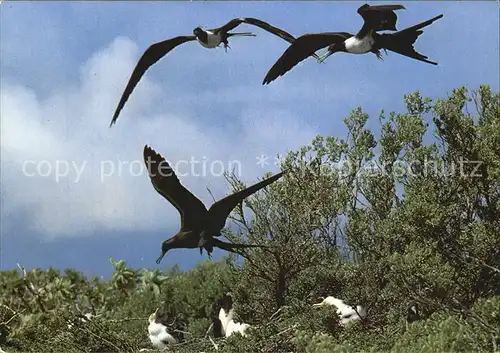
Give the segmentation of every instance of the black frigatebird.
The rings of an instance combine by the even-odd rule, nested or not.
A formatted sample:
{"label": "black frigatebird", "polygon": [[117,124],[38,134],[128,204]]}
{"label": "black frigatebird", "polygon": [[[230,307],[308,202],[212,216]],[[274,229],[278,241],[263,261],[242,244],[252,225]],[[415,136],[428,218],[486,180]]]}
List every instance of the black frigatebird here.
{"label": "black frigatebird", "polygon": [[277,180],[283,176],[284,172],[280,172],[245,189],[225,197],[213,204],[208,210],[203,203],[181,184],[174,171],[165,159],[150,147],[146,145],[143,153],[146,166],[153,186],[157,192],[165,198],[177,209],[181,216],[181,228],[179,232],[162,243],[162,251],[156,262],[159,263],[168,250],[176,248],[200,248],[200,253],[205,249],[210,257],[214,247],[220,248],[227,251],[242,255],[237,249],[252,248],[266,248],[266,246],[258,245],[241,244],[224,242],[213,237],[220,236],[230,212],[247,197]]}
{"label": "black frigatebird", "polygon": [[370,52],[374,53],[378,58],[382,60],[381,49],[389,50],[408,57],[431,64],[436,65],[438,63],[427,60],[427,57],[415,51],[413,46],[419,36],[423,33],[422,29],[444,16],[441,14],[429,20],[394,33],[386,33],[380,34],[376,31],[389,30],[395,31],[397,18],[394,10],[404,9],[403,5],[388,5],[372,6],[365,4],[358,9],[358,13],[363,17],[364,23],[360,31],[355,35],[345,32],[331,32],[306,34],[299,37],[291,44],[271,68],[264,79],[263,84],[267,84],[289,71],[296,65],[318,50],[328,46],[327,52],[318,60],[322,62],[335,52],[344,52],[354,54],[364,54]]}
{"label": "black frigatebird", "polygon": [[411,302],[408,306],[407,310],[407,314],[406,319],[408,323],[412,323],[413,322],[421,319],[421,312],[420,312],[418,304],[415,302]]}
{"label": "black frigatebird", "polygon": [[[255,34],[249,32],[233,33],[229,32],[242,23],[250,24],[261,28],[271,33],[276,35],[290,43],[294,41],[295,37],[280,28],[275,27],[264,21],[254,18],[235,18],[219,28],[209,29],[204,29],[200,27],[196,27],[193,31],[193,35],[189,36],[179,36],[163,41],[152,44],[142,55],[135,67],[119,102],[112,119],[110,127],[115,123],[120,113],[132,92],[146,71],[154,64],[172,50],[183,43],[196,40],[202,46],[210,49],[215,48],[223,44],[226,51],[229,46],[228,42],[228,38],[234,36],[255,36]],[[318,56],[314,54],[314,57],[319,60]]]}

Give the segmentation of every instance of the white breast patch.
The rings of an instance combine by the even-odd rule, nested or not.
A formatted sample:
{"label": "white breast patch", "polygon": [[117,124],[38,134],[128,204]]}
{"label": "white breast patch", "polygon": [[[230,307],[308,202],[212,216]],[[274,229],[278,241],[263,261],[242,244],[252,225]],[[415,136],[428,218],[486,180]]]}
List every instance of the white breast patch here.
{"label": "white breast patch", "polygon": [[363,54],[369,52],[372,48],[373,45],[375,41],[374,41],[373,37],[369,36],[367,36],[360,40],[354,36],[344,41],[346,49],[349,53],[358,54]]}
{"label": "white breast patch", "polygon": [[197,39],[199,43],[203,46],[207,48],[213,48],[217,47],[220,43],[221,40],[220,35],[221,34],[214,34],[211,32],[207,31],[207,36],[208,34],[207,42],[209,43],[204,43],[200,41]]}

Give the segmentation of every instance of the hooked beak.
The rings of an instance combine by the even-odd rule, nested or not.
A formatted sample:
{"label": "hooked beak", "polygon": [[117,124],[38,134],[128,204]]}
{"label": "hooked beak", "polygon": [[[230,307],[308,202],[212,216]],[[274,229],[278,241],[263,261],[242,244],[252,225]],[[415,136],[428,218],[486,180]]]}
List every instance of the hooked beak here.
{"label": "hooked beak", "polygon": [[320,300],[323,300],[319,303],[316,303],[312,305],[312,307],[317,308],[321,307],[322,306],[323,306],[324,297],[319,297]]}
{"label": "hooked beak", "polygon": [[162,260],[166,253],[167,252],[162,250],[161,255],[157,258],[156,263],[159,264],[160,264],[161,260]]}

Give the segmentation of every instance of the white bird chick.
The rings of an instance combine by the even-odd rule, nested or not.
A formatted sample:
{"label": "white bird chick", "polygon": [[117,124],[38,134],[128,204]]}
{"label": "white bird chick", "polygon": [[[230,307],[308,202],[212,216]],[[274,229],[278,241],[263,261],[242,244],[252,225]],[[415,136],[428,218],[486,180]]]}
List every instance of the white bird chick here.
{"label": "white bird chick", "polygon": [[355,309],[349,305],[346,305],[343,300],[336,298],[332,296],[327,296],[329,297],[324,298],[321,303],[313,304],[313,307],[321,307],[327,305],[334,306],[337,308],[336,312],[339,317],[341,326],[347,325],[351,321],[359,320],[366,317],[367,314],[365,309],[361,306],[357,305]]}
{"label": "white bird chick", "polygon": [[326,305],[335,306],[337,309],[344,308],[346,305],[343,300],[339,299],[336,298],[332,296],[327,296],[329,297],[324,298],[322,302],[321,303],[313,304],[313,307],[321,307]]}
{"label": "white bird chick", "polygon": [[243,336],[247,336],[246,332],[250,325],[245,323],[238,323],[234,321],[234,310],[232,307],[232,297],[229,295],[224,295],[222,299],[218,301],[218,304],[222,306],[219,312],[219,319],[221,323],[222,327],[222,331],[224,332],[226,338],[232,335],[233,333],[238,332]]}
{"label": "white bird chick", "polygon": [[234,333],[238,332],[243,336],[247,336],[246,332],[250,325],[246,323],[238,323],[233,321],[235,320],[230,320],[228,323],[225,331],[227,332],[225,333],[226,337],[228,337]]}
{"label": "white bird chick", "polygon": [[[87,312],[89,313],[81,314],[84,316],[77,318],[83,323],[84,323],[98,317],[102,315],[95,315],[91,313]],[[69,323],[68,322],[67,326],[70,331],[73,327],[73,324]]]}
{"label": "white bird chick", "polygon": [[[348,324],[349,322],[357,320],[361,320],[361,319],[366,317],[367,314],[365,309],[361,306],[357,304],[356,309],[355,309],[350,306],[346,306],[341,312],[339,315],[341,320],[340,321],[341,325],[344,326]],[[338,310],[337,313],[338,315]]]}
{"label": "white bird chick", "polygon": [[157,320],[157,316],[158,308],[154,313],[149,316],[149,324],[148,328],[149,338],[153,346],[157,348],[162,349],[166,348],[170,344],[174,344],[178,342],[172,335],[168,333],[166,325],[161,322]]}

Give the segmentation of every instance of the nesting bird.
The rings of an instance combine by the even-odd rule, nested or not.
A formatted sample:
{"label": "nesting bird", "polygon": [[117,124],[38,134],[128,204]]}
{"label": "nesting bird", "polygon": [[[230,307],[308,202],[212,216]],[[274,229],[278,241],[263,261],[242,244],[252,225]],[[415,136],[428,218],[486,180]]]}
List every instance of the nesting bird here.
{"label": "nesting bird", "polygon": [[223,337],[223,332],[222,323],[220,319],[214,317],[212,320],[212,324],[214,336],[215,338],[219,338]]}
{"label": "nesting bird", "polygon": [[357,11],[364,21],[363,25],[356,35],[346,32],[335,32],[311,33],[300,36],[295,40],[270,69],[263,81],[264,85],[269,83],[288,72],[296,65],[320,49],[328,47],[326,54],[320,57],[319,61],[322,62],[332,54],[338,52],[343,52],[353,54],[364,54],[370,52],[376,55],[378,59],[382,59],[381,49],[388,50],[430,64],[437,65],[437,63],[427,60],[427,57],[415,51],[413,46],[419,36],[423,33],[422,29],[444,16],[441,14],[429,20],[394,33],[379,34],[376,32],[385,30],[396,31],[397,16],[394,10],[405,9],[403,5],[386,5],[372,6],[364,4]]}
{"label": "nesting bird", "polygon": [[[79,304],[76,304],[76,308],[80,314],[79,319],[80,322],[85,323],[92,320],[92,319],[97,318],[103,315],[103,310],[102,310],[98,313],[96,313],[93,306],[92,307],[92,312],[83,312],[78,305]],[[67,328],[68,326],[68,330],[73,328],[73,324],[72,323],[68,323]]]}
{"label": "nesting bird", "polygon": [[157,348],[162,349],[166,348],[169,344],[173,344],[178,343],[178,340],[175,338],[168,332],[167,327],[168,323],[166,322],[164,318],[158,315],[158,308],[156,311],[149,316],[149,323],[148,328],[149,338],[153,346]]}
{"label": "nesting bird", "polygon": [[224,242],[214,238],[221,235],[221,230],[225,227],[226,220],[233,209],[247,197],[279,179],[284,173],[280,172],[245,189],[227,196],[213,204],[208,210],[203,203],[181,184],[168,162],[158,153],[148,146],[144,146],[144,159],[152,184],[156,191],[166,199],[177,209],[181,216],[181,228],[178,233],[162,243],[162,251],[156,262],[159,263],[168,251],[175,248],[200,248],[200,254],[204,248],[210,257],[214,247],[220,248],[233,253],[242,254],[236,249],[253,248],[267,248],[263,245],[240,244]]}
{"label": "nesting bird", "polygon": [[246,332],[250,327],[250,325],[245,323],[239,323],[234,321],[234,310],[232,306],[233,302],[231,295],[229,293],[224,295],[222,298],[217,301],[217,305],[221,306],[219,313],[219,320],[221,324],[223,332],[226,338],[230,337],[233,333],[239,333],[243,336],[247,336]]}
{"label": "nesting bird", "polygon": [[[235,36],[256,36],[253,33],[247,32],[234,33],[230,31],[243,23],[250,24],[258,27],[281,38],[290,43],[294,41],[295,37],[285,31],[259,19],[251,18],[235,18],[219,28],[209,29],[204,29],[200,27],[196,27],[193,31],[193,35],[189,36],[179,36],[163,41],[152,44],[142,55],[133,71],[116,109],[110,124],[111,127],[116,121],[120,113],[132,92],[142,77],[148,69],[177,46],[190,41],[196,41],[205,48],[212,49],[218,47],[222,44],[226,50],[229,48],[228,39]],[[318,59],[317,55],[313,55]]]}
{"label": "nesting bird", "polygon": [[357,305],[355,309],[351,306],[345,304],[343,300],[336,298],[332,296],[325,297],[321,303],[313,304],[313,307],[317,308],[328,305],[330,306],[334,306],[337,308],[336,312],[339,317],[339,321],[342,326],[345,326],[352,321],[364,319],[367,314],[366,310],[361,306]]}
{"label": "nesting bird", "polygon": [[413,302],[411,303],[410,303],[407,309],[407,313],[406,320],[408,323],[412,323],[413,322],[421,319],[421,312],[420,312],[418,304],[414,302]]}

